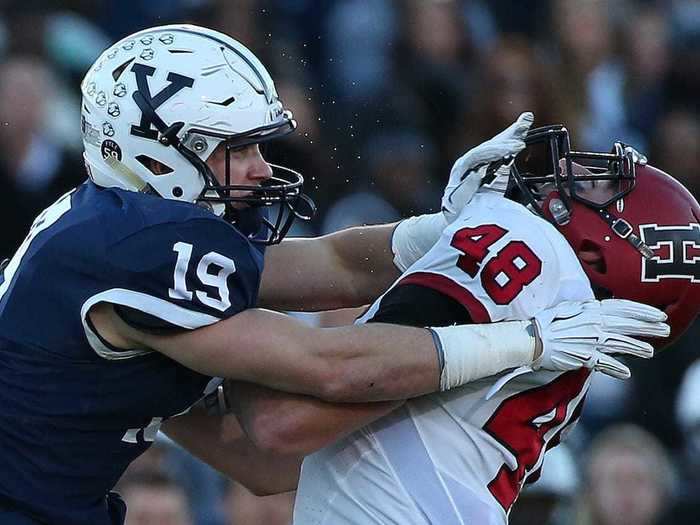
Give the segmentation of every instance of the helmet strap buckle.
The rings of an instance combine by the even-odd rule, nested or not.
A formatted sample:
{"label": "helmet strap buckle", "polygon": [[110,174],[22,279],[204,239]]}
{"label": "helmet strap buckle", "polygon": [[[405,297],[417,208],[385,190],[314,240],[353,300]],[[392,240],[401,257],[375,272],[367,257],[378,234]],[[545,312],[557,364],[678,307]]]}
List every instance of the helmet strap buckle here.
{"label": "helmet strap buckle", "polygon": [[621,218],[615,217],[604,209],[598,208],[597,211],[599,215],[610,227],[617,236],[628,241],[635,249],[641,253],[643,257],[650,259],[654,257],[654,253],[644,241],[635,234],[634,235],[632,226],[625,220]]}
{"label": "helmet strap buckle", "polygon": [[620,237],[624,239],[628,238],[633,231],[632,227],[628,222],[620,218],[616,218],[613,222],[611,226],[613,231]]}

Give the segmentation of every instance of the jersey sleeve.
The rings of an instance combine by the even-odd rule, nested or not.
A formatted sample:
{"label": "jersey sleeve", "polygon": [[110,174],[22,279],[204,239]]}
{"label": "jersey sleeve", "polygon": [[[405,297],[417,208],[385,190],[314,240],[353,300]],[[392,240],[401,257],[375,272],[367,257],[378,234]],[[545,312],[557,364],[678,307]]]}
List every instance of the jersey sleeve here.
{"label": "jersey sleeve", "polygon": [[378,307],[371,318],[367,318],[365,322],[370,323],[377,322],[419,327],[430,327],[449,326],[455,324],[470,324],[472,321],[467,310],[455,299],[432,288],[413,284],[404,284],[392,288],[379,299]]}
{"label": "jersey sleeve", "polygon": [[129,317],[156,327],[169,327],[175,329],[194,329],[214,323],[255,305],[262,271],[263,255],[232,227],[216,217],[152,224],[108,243],[104,247],[105,252],[99,259],[106,262],[100,274],[103,281],[98,292],[87,299],[81,310],[85,330],[91,345],[102,357],[117,358],[130,357],[133,353],[118,351],[118,355],[92,329],[87,319],[88,310],[97,302],[109,302],[130,313]]}

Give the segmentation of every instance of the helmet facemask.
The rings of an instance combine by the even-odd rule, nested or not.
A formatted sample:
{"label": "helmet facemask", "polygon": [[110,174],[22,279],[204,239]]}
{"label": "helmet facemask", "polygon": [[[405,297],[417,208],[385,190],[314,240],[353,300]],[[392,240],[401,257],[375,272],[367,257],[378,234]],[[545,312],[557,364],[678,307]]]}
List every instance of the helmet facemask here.
{"label": "helmet facemask", "polygon": [[[564,225],[570,222],[575,202],[593,209],[607,223],[615,234],[626,239],[647,258],[653,255],[650,249],[635,235],[627,222],[614,216],[607,208],[635,189],[635,163],[646,164],[646,159],[632,148],[620,142],[615,142],[610,153],[577,151],[571,150],[568,130],[560,124],[532,129],[525,138],[526,148],[511,167],[511,182],[506,195],[521,201],[535,212],[544,217],[551,217],[556,224]],[[553,190],[556,190],[556,198],[548,198]],[[542,209],[545,202],[548,210]]]}

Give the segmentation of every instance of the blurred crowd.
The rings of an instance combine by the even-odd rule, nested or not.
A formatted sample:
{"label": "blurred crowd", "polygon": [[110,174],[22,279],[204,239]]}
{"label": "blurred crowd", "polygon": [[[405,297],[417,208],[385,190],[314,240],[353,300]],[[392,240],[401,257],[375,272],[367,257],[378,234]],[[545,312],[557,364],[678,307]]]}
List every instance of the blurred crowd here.
{"label": "blurred crowd", "polygon": [[[647,153],[651,162],[683,182],[697,197],[700,193],[700,117],[697,99],[700,88],[700,1],[696,0],[315,0],[0,0],[0,259],[13,254],[35,216],[58,196],[83,180],[79,110],[81,78],[95,58],[113,41],[147,26],[188,21],[226,32],[254,50],[271,72],[281,97],[300,123],[298,133],[266,150],[267,159],[302,171],[320,212],[313,222],[296,229],[296,235],[325,233],[356,224],[384,222],[435,210],[452,162],[463,152],[507,126],[523,110],[533,110],[537,125],[563,122],[571,131],[575,149],[609,150],[614,140],[622,140]],[[625,382],[595,378],[582,418],[565,447],[547,456],[542,478],[526,490],[511,517],[514,524],[646,525],[696,523],[700,512],[700,397],[700,324],[696,323],[679,342],[648,363],[633,363],[633,378]],[[225,481],[164,440],[128,471],[120,486],[130,506],[128,524],[224,525],[289,523],[291,494],[259,499],[234,483]]]}

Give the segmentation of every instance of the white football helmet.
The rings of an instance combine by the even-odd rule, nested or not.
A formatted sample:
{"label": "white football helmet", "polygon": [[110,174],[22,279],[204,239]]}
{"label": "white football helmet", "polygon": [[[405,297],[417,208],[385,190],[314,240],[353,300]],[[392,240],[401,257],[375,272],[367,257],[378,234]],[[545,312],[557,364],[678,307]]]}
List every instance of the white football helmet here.
{"label": "white football helmet", "polygon": [[[296,127],[292,114],[283,107],[270,75],[252,52],[231,37],[209,29],[190,25],[169,25],[150,28],[126,37],[106,50],[91,67],[81,85],[83,98],[81,119],[86,165],[91,179],[100,186],[155,193],[165,198],[205,205],[218,215],[226,215],[235,221],[240,214],[229,203],[244,202],[260,210],[260,206],[279,205],[277,220],[271,221],[259,214],[267,229],[261,240],[259,232],[250,233],[250,237],[268,243],[279,242],[286,233],[295,217],[308,218],[315,211],[312,201],[302,193],[303,178],[298,172],[273,164],[273,177],[261,186],[229,184],[229,151],[249,144],[265,142],[291,133]],[[220,184],[204,161],[222,142],[226,145],[226,184]],[[302,202],[310,213],[305,216],[296,209]]]}

